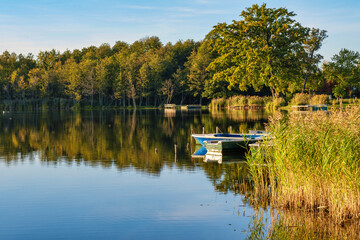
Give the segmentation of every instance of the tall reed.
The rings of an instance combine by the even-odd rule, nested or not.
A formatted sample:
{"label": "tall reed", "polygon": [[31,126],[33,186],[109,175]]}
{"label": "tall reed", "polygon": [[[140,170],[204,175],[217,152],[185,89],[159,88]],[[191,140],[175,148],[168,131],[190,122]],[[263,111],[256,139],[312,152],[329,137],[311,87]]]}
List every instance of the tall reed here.
{"label": "tall reed", "polygon": [[261,147],[256,154],[248,155],[248,162],[255,187],[259,188],[258,193],[269,191],[271,202],[280,207],[295,209],[306,209],[310,211],[324,211],[340,223],[347,219],[360,218],[360,107],[352,107],[342,111],[337,111],[329,113],[317,112],[304,115],[293,114],[286,117],[274,117],[270,122],[267,128],[275,137],[270,142],[265,142],[265,146]]}
{"label": "tall reed", "polygon": [[321,94],[317,95],[313,95],[310,100],[310,104],[315,105],[320,105],[329,104],[330,100],[328,95],[324,94]]}
{"label": "tall reed", "polygon": [[215,98],[213,99],[212,99],[210,104],[210,108],[215,109],[221,109],[226,107],[226,99],[224,98]]}

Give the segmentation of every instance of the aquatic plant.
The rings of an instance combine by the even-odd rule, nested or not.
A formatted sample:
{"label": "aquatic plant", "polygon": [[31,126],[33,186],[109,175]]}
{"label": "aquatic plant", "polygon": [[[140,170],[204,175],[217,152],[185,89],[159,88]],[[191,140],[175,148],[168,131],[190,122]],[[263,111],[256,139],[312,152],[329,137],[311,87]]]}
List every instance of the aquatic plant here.
{"label": "aquatic plant", "polygon": [[226,104],[226,99],[224,98],[215,98],[213,99],[212,99],[209,107],[213,109],[220,109],[225,108]]}
{"label": "aquatic plant", "polygon": [[256,194],[266,196],[268,193],[271,204],[288,209],[303,209],[316,212],[323,212],[334,218],[336,222],[342,222],[347,219],[360,218],[360,212],[360,118],[360,107],[353,107],[329,113],[319,112],[305,114],[292,114],[287,117],[275,116],[269,123],[267,130],[273,133],[274,137],[270,142],[265,141],[265,145],[253,154],[248,156],[248,163],[253,180]]}

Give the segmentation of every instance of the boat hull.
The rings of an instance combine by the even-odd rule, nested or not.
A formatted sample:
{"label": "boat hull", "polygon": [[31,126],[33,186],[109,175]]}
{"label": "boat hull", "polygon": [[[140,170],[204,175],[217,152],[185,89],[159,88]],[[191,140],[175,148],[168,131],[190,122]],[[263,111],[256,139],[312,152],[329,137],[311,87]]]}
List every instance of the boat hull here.
{"label": "boat hull", "polygon": [[196,139],[197,143],[202,144],[200,145],[205,146],[205,142],[213,141],[217,141],[236,140],[243,140],[247,141],[256,139],[259,140],[265,137],[267,135],[261,134],[226,134],[220,133],[222,134],[193,134],[192,137],[194,137]]}

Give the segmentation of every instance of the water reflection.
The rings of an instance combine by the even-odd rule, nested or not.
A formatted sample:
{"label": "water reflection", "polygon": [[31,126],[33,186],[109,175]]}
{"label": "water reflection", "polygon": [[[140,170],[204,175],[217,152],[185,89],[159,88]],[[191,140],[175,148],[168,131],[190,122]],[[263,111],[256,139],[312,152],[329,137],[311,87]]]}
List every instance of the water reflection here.
{"label": "water reflection", "polygon": [[343,225],[338,225],[333,222],[324,215],[312,214],[305,212],[284,211],[266,210],[262,209],[255,212],[249,224],[249,235],[247,239],[272,239],[276,240],[291,239],[360,239],[360,228],[359,221],[348,222]]}
{"label": "water reflection", "polygon": [[[174,158],[174,145],[177,145],[177,167],[194,168],[191,158],[195,146],[190,145],[190,128],[199,133],[203,127],[208,132],[214,131],[217,125],[220,129],[226,129],[229,125],[238,126],[239,122],[224,118],[215,118],[207,112],[188,112],[172,110],[171,114],[158,110],[123,111],[119,112],[102,112],[104,111],[79,113],[69,112],[26,113],[7,113],[0,118],[0,157],[6,161],[15,161],[35,151],[39,151],[41,160],[50,162],[65,161],[85,162],[89,164],[101,165],[107,167],[115,165],[119,170],[130,167],[134,167],[139,170],[154,174],[158,174],[165,165],[173,166]],[[245,127],[250,128],[256,123],[250,123]]]}

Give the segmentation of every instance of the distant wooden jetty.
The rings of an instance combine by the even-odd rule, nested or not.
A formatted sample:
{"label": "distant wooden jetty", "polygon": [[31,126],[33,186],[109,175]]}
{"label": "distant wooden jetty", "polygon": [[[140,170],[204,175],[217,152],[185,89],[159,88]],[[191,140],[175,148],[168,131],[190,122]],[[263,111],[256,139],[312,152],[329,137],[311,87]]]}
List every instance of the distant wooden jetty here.
{"label": "distant wooden jetty", "polygon": [[174,104],[164,104],[164,108],[167,109],[175,109],[176,107],[176,105]]}
{"label": "distant wooden jetty", "polygon": [[193,110],[202,109],[202,105],[182,105],[181,108],[183,110],[188,110],[195,109]]}
{"label": "distant wooden jetty", "polygon": [[298,105],[296,106],[292,106],[291,108],[296,111],[328,111],[328,106],[326,105]]}
{"label": "distant wooden jetty", "polygon": [[202,109],[202,105],[184,105],[168,104],[164,104],[164,108],[167,109],[176,109],[180,108],[182,110],[197,110]]}
{"label": "distant wooden jetty", "polygon": [[228,107],[229,109],[238,110],[261,110],[265,108],[265,106],[261,105],[235,105],[237,106],[232,106]]}

